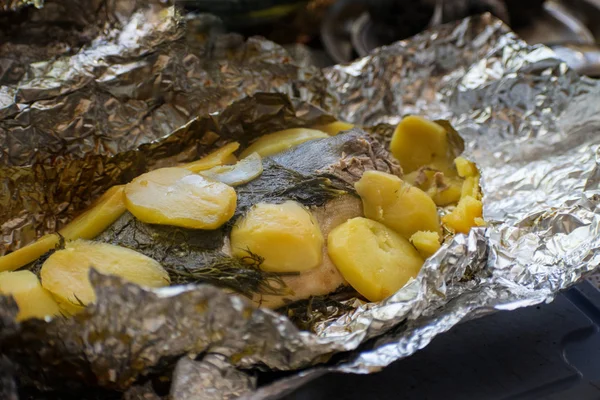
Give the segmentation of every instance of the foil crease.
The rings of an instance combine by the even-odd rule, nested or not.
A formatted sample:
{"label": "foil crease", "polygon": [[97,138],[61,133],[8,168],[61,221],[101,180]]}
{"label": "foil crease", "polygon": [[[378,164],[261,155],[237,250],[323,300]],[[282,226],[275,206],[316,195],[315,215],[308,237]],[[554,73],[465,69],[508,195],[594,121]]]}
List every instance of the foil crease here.
{"label": "foil crease", "polygon": [[[69,153],[47,146],[40,152],[10,150],[2,160],[2,180],[10,168],[23,168],[24,174],[45,171],[30,181],[42,186],[28,192],[32,196],[54,184],[62,162],[78,162],[92,171],[63,181],[68,188],[84,185],[78,195],[50,202],[52,209],[41,210],[42,199],[20,203],[18,194],[2,204],[18,204],[3,216],[3,244],[24,243],[25,225],[37,233],[59,225],[94,196],[80,194],[96,186],[99,192],[146,169],[194,158],[223,141],[248,138],[285,126],[305,126],[328,118],[324,112],[368,128],[383,139],[404,114],[421,114],[433,119],[448,119],[465,141],[465,154],[481,168],[486,228],[475,228],[467,235],[457,235],[425,264],[419,276],[387,300],[375,304],[352,300],[355,309],[333,320],[320,322],[314,333],[298,330],[288,319],[272,311],[251,308],[248,301],[203,284],[147,290],[93,273],[98,302],[74,318],[12,323],[13,307],[0,307],[0,348],[20,370],[16,376],[35,376],[38,387],[52,387],[57,377],[124,391],[144,375],[173,369],[172,397],[186,399],[182,382],[191,382],[202,392],[211,381],[218,397],[275,398],[328,371],[371,373],[415,352],[458,323],[499,310],[509,310],[546,302],[599,266],[599,203],[600,87],[597,82],[574,74],[545,47],[529,47],[497,20],[487,15],[447,25],[380,49],[353,63],[319,70],[298,66],[280,47],[262,39],[243,40],[235,36],[214,36],[182,29],[177,18],[165,20],[158,17],[177,13],[155,6],[132,13],[146,16],[145,32],[164,32],[147,42],[143,35],[125,66],[117,60],[106,61],[113,87],[94,75],[81,88],[73,78],[63,93],[61,80],[48,99],[41,89],[24,103],[7,101],[0,124],[2,139],[15,133],[16,111],[36,103],[49,119],[61,114],[51,110],[57,103],[71,112],[81,99],[110,93],[118,108],[138,99],[135,89],[150,81],[169,111],[132,112],[136,122],[126,136],[95,126],[90,135],[73,135],[75,145]],[[293,370],[309,369],[257,389],[250,370]],[[61,203],[66,211],[60,218],[51,219]],[[66,113],[58,126],[67,126],[72,114]],[[5,188],[23,187],[20,182],[4,183]],[[20,89],[19,85],[1,87],[5,92]],[[89,137],[106,145],[89,146]],[[177,68],[194,65],[186,74]],[[279,94],[254,94],[265,90]]]}

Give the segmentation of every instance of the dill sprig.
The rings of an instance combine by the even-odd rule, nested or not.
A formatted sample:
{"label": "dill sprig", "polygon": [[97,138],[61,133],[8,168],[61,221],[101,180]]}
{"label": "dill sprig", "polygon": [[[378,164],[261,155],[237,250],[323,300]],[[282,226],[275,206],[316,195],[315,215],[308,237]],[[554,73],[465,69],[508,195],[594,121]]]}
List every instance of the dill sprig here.
{"label": "dill sprig", "polygon": [[265,259],[247,250],[248,255],[240,258],[236,258],[223,255],[217,257],[210,263],[205,266],[193,269],[183,266],[164,266],[171,277],[172,283],[208,283],[220,287],[230,289],[251,299],[254,294],[279,295],[287,295],[288,289],[282,278],[285,274],[262,271],[259,267]]}

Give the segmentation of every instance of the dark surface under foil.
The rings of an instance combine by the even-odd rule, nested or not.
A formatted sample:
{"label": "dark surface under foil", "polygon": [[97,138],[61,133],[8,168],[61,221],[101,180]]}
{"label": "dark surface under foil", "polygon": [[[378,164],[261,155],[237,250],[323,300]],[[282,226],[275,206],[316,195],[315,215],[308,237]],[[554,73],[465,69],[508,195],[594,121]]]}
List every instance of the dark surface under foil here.
{"label": "dark surface under foil", "polygon": [[[473,229],[468,236],[458,235],[425,264],[418,278],[382,303],[353,302],[357,309],[335,320],[319,324],[316,334],[299,331],[288,319],[268,310],[251,310],[247,301],[209,286],[195,285],[147,291],[112,278],[93,275],[98,293],[98,303],[74,318],[16,324],[10,318],[15,309],[6,304],[0,310],[0,344],[25,384],[31,376],[41,388],[72,381],[125,390],[142,375],[174,367],[176,360],[189,353],[192,358],[178,362],[170,393],[178,398],[188,398],[181,382],[191,382],[199,392],[212,384],[214,398],[273,398],[329,370],[367,374],[410,355],[459,322],[498,310],[508,310],[544,302],[598,266],[600,177],[597,161],[600,89],[597,82],[571,73],[546,47],[529,48],[497,20],[487,16],[467,19],[375,51],[372,55],[348,65],[321,70],[298,66],[279,46],[256,37],[245,41],[234,35],[213,37],[202,24],[183,27],[172,8],[154,4],[139,9],[78,51],[32,68],[17,82],[0,87],[0,141],[3,146],[0,173],[4,190],[1,194],[4,253],[61,224],[109,186],[120,183],[149,168],[192,159],[225,141],[250,137],[286,126],[304,126],[327,117],[312,104],[339,118],[361,125],[394,124],[405,114],[419,113],[433,119],[448,118],[466,141],[466,154],[481,166],[485,217],[490,227]],[[335,364],[308,369],[248,394],[255,384],[247,369],[293,370],[327,362],[335,354]],[[254,96],[228,107],[235,100],[262,91],[282,93]],[[387,125],[380,125],[376,132],[390,134]]]}

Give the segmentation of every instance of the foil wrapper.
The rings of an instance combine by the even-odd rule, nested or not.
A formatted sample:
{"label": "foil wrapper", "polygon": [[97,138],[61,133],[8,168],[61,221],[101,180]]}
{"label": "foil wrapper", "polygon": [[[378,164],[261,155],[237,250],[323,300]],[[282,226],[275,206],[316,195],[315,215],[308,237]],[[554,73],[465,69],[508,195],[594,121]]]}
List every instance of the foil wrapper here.
{"label": "foil wrapper", "polygon": [[[353,310],[331,320],[319,322],[314,332],[301,331],[285,317],[267,309],[254,309],[247,300],[207,285],[189,285],[149,290],[92,272],[91,278],[97,292],[97,303],[71,319],[14,323],[15,303],[0,297],[0,348],[21,382],[44,389],[68,382],[152,395],[150,388],[137,385],[141,379],[161,374],[171,377],[171,397],[185,400],[198,393],[216,398],[275,398],[326,372],[371,373],[415,352],[458,323],[499,310],[510,310],[548,301],[598,266],[600,238],[598,144],[600,86],[597,82],[574,74],[545,47],[529,47],[497,20],[489,16],[464,19],[381,49],[356,62],[320,70],[294,62],[281,47],[257,37],[245,41],[236,35],[213,36],[205,24],[189,21],[186,30],[173,8],[156,3],[134,9],[131,14],[73,54],[64,55],[31,68],[19,81],[0,88],[0,141],[3,147],[0,174],[5,190],[0,196],[4,252],[17,247],[43,232],[55,229],[111,184],[122,183],[144,170],[195,158],[227,140],[247,140],[270,130],[327,121],[329,115],[367,127],[384,140],[404,114],[421,114],[433,119],[448,119],[465,140],[465,154],[481,167],[486,226],[455,237],[425,264],[419,276],[387,300],[374,304],[351,299]],[[254,378],[255,371],[290,371],[287,377],[261,387]]]}

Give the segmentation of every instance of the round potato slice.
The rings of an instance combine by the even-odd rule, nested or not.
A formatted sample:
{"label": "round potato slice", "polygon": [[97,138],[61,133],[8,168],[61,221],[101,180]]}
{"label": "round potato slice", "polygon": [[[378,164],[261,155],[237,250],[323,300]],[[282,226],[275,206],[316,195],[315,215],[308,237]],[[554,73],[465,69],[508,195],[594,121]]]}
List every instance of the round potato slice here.
{"label": "round potato slice", "polygon": [[370,301],[379,301],[388,297],[404,286],[410,278],[416,277],[424,261],[415,248],[403,237],[391,229],[378,222],[360,217],[349,220],[331,231],[328,237],[328,253],[331,259],[342,275],[351,286]]}
{"label": "round potato slice", "polygon": [[293,128],[291,129],[283,130],[262,136],[255,141],[241,153],[240,157],[244,158],[255,152],[257,153],[262,157],[266,157],[277,153],[282,152],[301,144],[307,141],[312,140],[326,138],[329,136],[324,132],[314,129],[302,128]]}
{"label": "round potato slice", "polygon": [[16,318],[19,321],[31,318],[44,318],[50,316],[60,315],[60,311],[56,302],[50,293],[42,287],[37,277],[30,271],[23,270],[14,272],[4,272],[0,273],[0,294],[12,296],[18,305],[19,311]]}
{"label": "round potato slice", "polygon": [[125,186],[125,203],[128,210],[140,221],[147,223],[177,226],[193,229],[216,229],[229,220],[235,212],[237,197],[234,189],[223,183],[213,181],[182,168],[162,168],[143,174]]}
{"label": "round potato slice", "polygon": [[89,279],[89,271],[91,266],[101,273],[119,276],[125,280],[142,286],[155,288],[169,285],[170,279],[168,274],[157,261],[133,250],[105,243],[77,240],[67,244],[65,249],[57,251],[48,258],[42,266],[40,274],[43,288],[51,292],[61,308],[71,314],[80,310],[83,306],[95,302],[95,293]]}
{"label": "round potato slice", "polygon": [[322,249],[324,241],[320,228],[310,212],[301,205],[293,201],[288,201],[281,204],[274,204],[260,203],[251,208],[248,213],[237,221],[231,232],[231,246],[234,256],[241,258],[247,256],[249,251],[263,258],[261,269],[273,272],[298,272],[308,270],[318,266],[322,260]]}

